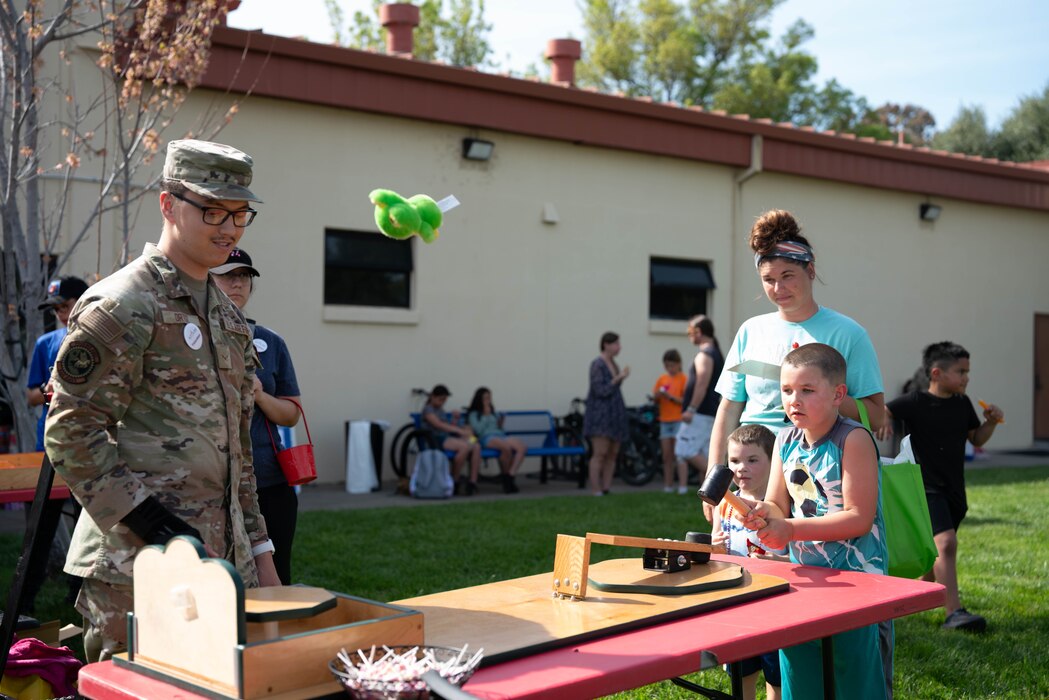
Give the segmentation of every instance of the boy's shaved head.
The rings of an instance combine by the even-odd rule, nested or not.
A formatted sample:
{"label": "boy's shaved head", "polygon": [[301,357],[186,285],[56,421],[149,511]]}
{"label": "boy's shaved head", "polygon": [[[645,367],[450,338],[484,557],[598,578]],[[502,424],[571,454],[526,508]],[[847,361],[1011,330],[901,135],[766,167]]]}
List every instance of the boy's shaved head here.
{"label": "boy's shaved head", "polygon": [[797,348],[790,352],[783,360],[783,365],[789,365],[796,368],[809,367],[816,367],[830,383],[836,385],[846,383],[846,363],[844,357],[836,350],[830,346],[820,343],[811,343]]}

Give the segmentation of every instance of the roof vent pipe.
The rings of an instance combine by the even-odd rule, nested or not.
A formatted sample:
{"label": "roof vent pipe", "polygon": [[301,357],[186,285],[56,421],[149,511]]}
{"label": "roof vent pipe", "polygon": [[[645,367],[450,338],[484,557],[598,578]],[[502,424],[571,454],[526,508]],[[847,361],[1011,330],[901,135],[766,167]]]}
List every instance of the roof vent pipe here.
{"label": "roof vent pipe", "polygon": [[410,3],[388,3],[380,6],[379,16],[381,25],[386,29],[386,50],[388,54],[394,55],[411,56],[413,52],[413,30],[420,22],[420,12],[418,7]]}
{"label": "roof vent pipe", "polygon": [[552,68],[551,77],[551,82],[556,84],[575,85],[575,62],[581,58],[582,52],[581,42],[574,39],[553,39],[548,41],[544,55],[551,63]]}

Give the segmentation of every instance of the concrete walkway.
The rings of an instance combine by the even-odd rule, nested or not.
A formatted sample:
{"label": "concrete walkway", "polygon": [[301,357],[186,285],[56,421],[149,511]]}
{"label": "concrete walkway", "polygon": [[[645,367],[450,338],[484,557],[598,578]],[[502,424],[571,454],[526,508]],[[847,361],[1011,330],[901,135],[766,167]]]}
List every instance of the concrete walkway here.
{"label": "concrete walkway", "polygon": [[[390,507],[421,507],[449,502],[445,500],[422,500],[395,493],[396,481],[385,480],[380,491],[362,494],[348,494],[342,483],[310,484],[303,487],[300,494],[300,511],[360,509]],[[573,495],[592,498],[587,489],[579,489],[575,482],[554,478],[544,485],[538,481],[538,464],[535,472],[526,472],[518,476],[519,494],[505,495],[499,484],[482,482],[479,493],[475,496],[458,498],[460,502],[508,501],[518,499]],[[1023,467],[1049,465],[1049,454],[1037,455],[985,452],[976,460],[967,463],[967,469],[984,469],[1002,467]],[[0,510],[0,534],[24,534],[25,510]],[[661,478],[641,487],[633,487],[619,481],[613,482],[613,493],[631,493],[639,491],[661,491],[662,485]],[[696,498],[691,488],[690,493],[680,498]],[[531,459],[524,466],[529,469]]]}
{"label": "concrete walkway", "polygon": [[[335,510],[388,507],[415,507],[447,502],[418,499],[395,493],[396,482],[385,481],[380,491],[364,494],[347,494],[342,483],[304,486],[300,494],[300,510]],[[505,495],[499,485],[482,483],[478,494],[468,498],[460,498],[461,501],[487,501],[571,495],[592,497],[587,489],[579,489],[575,482],[563,480],[551,480],[546,484],[540,484],[538,479],[525,474],[518,477],[517,482],[521,490],[519,494]],[[1001,467],[1024,467],[1049,465],[1049,453],[1042,455],[1027,455],[993,452],[984,452],[979,458],[966,464],[966,469],[983,469]],[[647,485],[640,487],[629,486],[617,480],[613,484],[613,497],[616,492],[629,493],[639,491],[662,491],[662,480],[660,476]],[[691,487],[688,495],[681,498],[695,498],[695,487]]]}

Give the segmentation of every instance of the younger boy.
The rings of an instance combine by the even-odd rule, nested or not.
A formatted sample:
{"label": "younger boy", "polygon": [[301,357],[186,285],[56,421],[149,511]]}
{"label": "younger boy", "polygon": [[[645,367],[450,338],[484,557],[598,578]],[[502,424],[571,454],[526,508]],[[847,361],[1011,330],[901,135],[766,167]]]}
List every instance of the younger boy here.
{"label": "younger boy", "polygon": [[[752,502],[764,499],[769,477],[775,437],[769,429],[759,423],[740,426],[728,436],[727,453],[729,462],[740,497]],[[756,531],[746,528],[741,521],[742,516],[734,511],[724,499],[715,510],[711,532],[712,544],[727,546],[729,554],[741,556],[762,556],[786,560],[786,549],[767,551],[761,544]],[[741,661],[743,700],[755,700],[758,670],[764,671],[767,700],[780,700],[780,675],[778,650]]]}
{"label": "younger boy", "polygon": [[929,380],[928,390],[917,389],[890,402],[887,407],[890,416],[902,421],[905,434],[909,433],[915,456],[921,469],[938,556],[931,570],[923,578],[941,583],[946,589],[946,618],[943,628],[980,632],[986,630],[986,619],[971,613],[961,606],[957,580],[957,530],[967,511],[964,477],[965,445],[966,439],[978,448],[988,441],[1004,415],[1000,408],[989,404],[983,411],[983,423],[979,420],[970,400],[965,394],[970,372],[970,355],[962,346],[946,341],[929,345],[923,352],[923,367]]}
{"label": "younger boy", "polygon": [[664,476],[664,491],[671,494],[674,490],[674,478],[676,470],[678,483],[677,494],[684,494],[688,492],[687,479],[687,465],[683,462],[677,465],[675,457],[675,437],[681,424],[683,397],[688,377],[682,372],[682,360],[679,352],[675,349],[668,349],[663,356],[663,364],[666,372],[658,378],[652,392],[659,409],[660,437]]}
{"label": "younger boy", "polygon": [[[860,424],[839,415],[839,407],[847,396],[845,360],[838,351],[824,344],[812,343],[791,351],[783,360],[780,379],[783,407],[792,424],[778,435],[766,496],[743,521],[745,526],[757,529],[762,518],[767,524],[757,532],[764,546],[775,548],[789,545],[791,560],[804,565],[885,574],[887,563],[879,495],[879,469],[874,439]],[[891,636],[886,636],[883,650],[879,646],[878,624],[834,635],[835,685],[839,697],[883,699],[891,693]],[[821,697],[822,665],[819,643],[811,642],[780,650],[780,663],[784,696],[798,698]]]}

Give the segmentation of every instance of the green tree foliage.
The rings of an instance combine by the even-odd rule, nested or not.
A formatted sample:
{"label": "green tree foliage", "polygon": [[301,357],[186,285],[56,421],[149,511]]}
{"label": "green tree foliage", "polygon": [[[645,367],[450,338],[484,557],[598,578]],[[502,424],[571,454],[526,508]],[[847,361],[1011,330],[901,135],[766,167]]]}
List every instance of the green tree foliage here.
{"label": "green tree foliage", "polygon": [[866,101],[831,79],[821,88],[814,83],[817,60],[802,47],[814,36],[811,26],[799,20],[775,43],[767,28],[772,12],[783,0],[613,0],[581,0],[585,32],[584,59],[577,71],[579,83],[605,90],[730,112],[841,131],[856,131],[874,119]]}
{"label": "green tree foliage", "polygon": [[1004,120],[995,140],[995,154],[999,159],[1021,162],[1035,160],[1049,160],[1049,84],[1040,95],[1034,95],[1023,98],[1008,117]]}
{"label": "green tree foliage", "polygon": [[936,149],[969,154],[989,156],[993,151],[993,135],[988,126],[985,112],[982,107],[974,106],[962,108],[946,130],[937,133],[932,137],[931,146]]}
{"label": "green tree foliage", "polygon": [[984,110],[979,106],[962,108],[947,129],[935,135],[932,142],[934,148],[1009,161],[1022,162],[1037,160],[1049,160],[1049,84],[1041,93],[1022,98],[1005,119],[997,131],[989,127]]}
{"label": "green tree foliage", "polygon": [[[441,60],[456,66],[493,67],[490,57],[492,50],[487,38],[492,26],[484,20],[485,0],[449,0],[446,16],[443,0],[424,0],[416,5],[420,8],[420,24],[414,29],[413,44],[413,56],[424,61]],[[338,0],[325,0],[334,41],[338,45],[359,49],[381,51],[385,46],[385,32],[379,21],[379,9],[384,0],[373,0],[371,12],[356,11],[348,24]]]}

